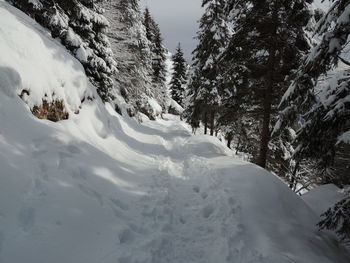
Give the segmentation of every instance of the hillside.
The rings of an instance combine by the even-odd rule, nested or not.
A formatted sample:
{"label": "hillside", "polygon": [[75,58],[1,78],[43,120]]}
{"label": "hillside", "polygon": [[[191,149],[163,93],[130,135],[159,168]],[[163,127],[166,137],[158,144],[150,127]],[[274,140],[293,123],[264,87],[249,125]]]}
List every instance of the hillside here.
{"label": "hillside", "polygon": [[[317,215],[279,179],[270,173],[252,164],[236,159],[233,153],[217,139],[209,136],[192,136],[190,128],[176,117],[168,115],[156,121],[145,121],[142,125],[130,117],[119,115],[110,104],[103,104],[96,92],[96,88],[89,82],[80,63],[45,30],[31,19],[4,1],[0,0],[0,195],[0,263],[72,262],[77,263],[176,263],[180,262],[193,263],[233,262],[252,263],[308,263],[312,262],[333,263],[347,263],[350,259],[332,233],[318,232],[314,224],[317,220]],[[36,118],[31,112],[34,107],[42,104],[43,100],[49,103],[60,101],[69,115],[68,119],[56,123]]]}

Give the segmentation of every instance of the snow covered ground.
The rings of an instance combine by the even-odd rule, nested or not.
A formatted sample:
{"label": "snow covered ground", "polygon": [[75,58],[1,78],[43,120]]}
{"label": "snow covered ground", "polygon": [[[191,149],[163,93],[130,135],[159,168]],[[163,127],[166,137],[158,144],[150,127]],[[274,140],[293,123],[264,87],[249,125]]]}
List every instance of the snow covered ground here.
{"label": "snow covered ground", "polygon": [[326,185],[320,186],[310,191],[303,195],[302,194],[302,198],[312,209],[317,215],[321,215],[325,212],[332,206],[343,199],[344,199],[345,195],[338,187],[332,184],[328,184]]}
{"label": "snow covered ground", "polygon": [[[96,95],[94,88],[87,80],[79,63],[54,41],[50,39],[46,31],[20,12],[0,0],[0,207],[0,263],[7,263],[60,263],[64,262],[85,263],[214,263],[236,262],[249,263],[322,263],[348,263],[350,258],[331,234],[316,231],[314,224],[318,216],[298,197],[273,175],[254,165],[236,159],[231,151],[216,139],[208,136],[192,136],[188,126],[172,115],[166,115],[164,120],[139,124],[135,120],[118,115],[110,105],[103,105]],[[54,99],[62,99],[70,113],[70,119],[56,123],[37,119],[30,113],[30,107],[46,95],[48,100],[53,93]],[[16,95],[24,88],[30,91],[25,103]],[[88,95],[97,98],[93,101],[85,99]]]}

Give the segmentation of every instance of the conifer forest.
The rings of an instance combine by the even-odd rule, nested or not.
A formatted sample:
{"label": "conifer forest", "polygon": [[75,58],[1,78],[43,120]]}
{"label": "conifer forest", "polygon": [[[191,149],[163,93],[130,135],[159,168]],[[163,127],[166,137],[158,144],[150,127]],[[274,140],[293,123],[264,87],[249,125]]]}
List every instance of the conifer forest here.
{"label": "conifer forest", "polygon": [[350,0],[11,0],[0,0],[0,263],[287,263],[350,263]]}

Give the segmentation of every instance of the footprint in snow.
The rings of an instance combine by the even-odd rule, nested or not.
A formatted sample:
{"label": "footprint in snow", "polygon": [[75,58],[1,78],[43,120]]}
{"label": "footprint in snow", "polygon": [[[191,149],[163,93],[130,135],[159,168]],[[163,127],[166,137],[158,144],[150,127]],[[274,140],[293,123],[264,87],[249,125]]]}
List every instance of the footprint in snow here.
{"label": "footprint in snow", "polygon": [[78,147],[73,145],[69,145],[68,147],[67,145],[67,151],[72,154],[80,154],[81,152],[81,151]]}
{"label": "footprint in snow", "polygon": [[186,224],[186,220],[182,217],[180,217],[179,220],[181,224]]}
{"label": "footprint in snow", "polygon": [[73,170],[72,174],[72,178],[76,179],[77,180],[87,180],[87,174],[88,174],[87,170],[81,167],[77,167],[79,168]]}
{"label": "footprint in snow", "polygon": [[208,205],[204,207],[202,211],[202,214],[204,218],[208,218],[212,215],[214,211],[214,207],[212,205]]}
{"label": "footprint in snow", "polygon": [[34,208],[30,207],[25,207],[21,209],[19,213],[18,218],[21,229],[25,232],[29,232],[33,227],[35,223],[35,217],[36,213]]}
{"label": "footprint in snow", "polygon": [[208,194],[204,192],[201,194],[202,199],[205,200],[208,196]]}
{"label": "footprint in snow", "polygon": [[43,181],[38,178],[37,177],[34,181],[34,185],[33,188],[34,194],[40,197],[45,196],[47,195],[46,191],[46,187],[44,181]]}
{"label": "footprint in snow", "polygon": [[130,244],[134,239],[134,234],[132,230],[128,228],[123,229],[121,232],[120,232],[118,236],[120,244]]}
{"label": "footprint in snow", "polygon": [[0,232],[0,253],[1,253],[3,246],[5,238],[4,234],[2,233],[4,232]]}
{"label": "footprint in snow", "polygon": [[103,206],[103,198],[101,194],[88,187],[81,184],[79,184],[78,187],[81,192],[90,197],[94,199],[102,206]]}
{"label": "footprint in snow", "polygon": [[229,197],[228,200],[229,205],[232,205],[230,206],[235,205],[236,202],[233,197]]}
{"label": "footprint in snow", "polygon": [[41,172],[43,173],[47,173],[48,172],[48,168],[46,164],[44,163],[40,163],[39,166]]}
{"label": "footprint in snow", "polygon": [[128,205],[117,199],[112,198],[112,199],[109,200],[116,206],[116,207],[121,209],[125,211],[129,209]]}
{"label": "footprint in snow", "polygon": [[199,186],[193,186],[193,188],[192,188],[194,192],[199,193],[200,191],[200,190]]}

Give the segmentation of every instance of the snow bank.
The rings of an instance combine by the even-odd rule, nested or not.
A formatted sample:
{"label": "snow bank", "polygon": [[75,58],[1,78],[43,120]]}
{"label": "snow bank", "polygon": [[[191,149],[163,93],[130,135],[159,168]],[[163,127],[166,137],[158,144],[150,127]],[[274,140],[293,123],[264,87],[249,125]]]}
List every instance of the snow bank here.
{"label": "snow bank", "polygon": [[[326,233],[317,231],[314,224],[317,217],[305,203],[273,175],[254,165],[235,159],[232,153],[218,140],[209,136],[192,136],[189,128],[176,117],[139,124],[133,119],[121,117],[110,104],[103,105],[100,99],[80,101],[84,93],[92,95],[96,92],[83,76],[82,68],[64,49],[48,38],[47,33],[22,14],[0,0],[0,41],[1,49],[0,66],[9,68],[1,70],[1,92],[8,95],[0,94],[0,261],[6,263],[70,262],[79,263],[176,263],[180,262],[193,263],[233,262],[252,263],[314,263],[347,263],[350,259],[334,238]],[[27,100],[30,105],[40,101],[43,94],[53,92],[65,100],[71,111],[79,106],[80,113],[71,116],[68,120],[55,123],[36,119],[22,100],[16,95],[24,87],[31,91]],[[35,56],[32,52],[36,44],[40,48]],[[66,85],[58,85],[63,79]]]}
{"label": "snow bank", "polygon": [[344,198],[345,196],[338,187],[333,184],[328,184],[326,185],[320,186],[310,191],[303,195],[302,194],[302,199],[306,202],[315,213],[319,216],[325,212],[333,205]]}
{"label": "snow bank", "polygon": [[149,100],[148,98],[147,104],[151,113],[151,114],[156,116],[161,114],[162,112],[162,108],[156,100],[152,98],[150,98]]}
{"label": "snow bank", "polygon": [[167,104],[168,111],[169,113],[177,115],[181,115],[182,114],[184,110],[183,107],[180,106],[177,102],[172,99],[169,99],[168,104],[167,102],[168,106]]}
{"label": "snow bank", "polygon": [[339,137],[339,142],[343,142],[349,144],[350,144],[350,131],[348,131],[346,132]]}
{"label": "snow bank", "polygon": [[[82,65],[54,40],[50,38],[48,32],[18,10],[10,6],[1,0],[0,5],[0,48],[1,52],[0,61],[1,69],[0,67],[1,89],[8,95],[21,94],[25,89],[24,98],[31,109],[35,105],[41,105],[44,98],[48,103],[57,100],[63,100],[66,106],[66,110],[70,113],[78,111],[84,97],[95,97],[95,89],[88,81],[85,75]],[[16,83],[16,85],[9,85],[9,82]]]}

